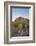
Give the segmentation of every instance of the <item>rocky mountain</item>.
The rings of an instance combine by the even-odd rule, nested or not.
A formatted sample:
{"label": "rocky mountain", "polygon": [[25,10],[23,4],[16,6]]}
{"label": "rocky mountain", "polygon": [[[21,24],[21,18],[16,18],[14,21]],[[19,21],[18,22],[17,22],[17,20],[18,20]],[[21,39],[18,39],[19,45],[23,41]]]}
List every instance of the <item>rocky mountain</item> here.
{"label": "rocky mountain", "polygon": [[16,20],[12,23],[15,24],[29,24],[29,19],[28,19],[21,17],[20,17],[16,18]]}

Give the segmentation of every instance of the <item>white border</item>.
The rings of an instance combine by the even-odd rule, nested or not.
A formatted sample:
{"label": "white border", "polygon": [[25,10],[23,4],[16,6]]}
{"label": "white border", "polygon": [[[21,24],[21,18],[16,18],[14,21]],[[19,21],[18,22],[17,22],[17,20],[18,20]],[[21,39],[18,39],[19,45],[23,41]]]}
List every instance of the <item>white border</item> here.
{"label": "white border", "polygon": [[[25,40],[23,41],[28,40],[33,40],[33,6],[31,5],[27,5],[15,4],[11,4],[9,5],[8,6],[8,24],[9,30],[8,28],[9,32],[9,35],[8,33],[9,39],[9,41],[16,41]],[[30,7],[28,6],[32,7],[29,9],[29,13],[30,25],[29,24],[30,28],[29,27],[30,32],[29,30],[30,36],[29,37],[25,36],[26,37],[14,37],[10,38],[10,6],[23,6],[27,7],[25,6]]]}

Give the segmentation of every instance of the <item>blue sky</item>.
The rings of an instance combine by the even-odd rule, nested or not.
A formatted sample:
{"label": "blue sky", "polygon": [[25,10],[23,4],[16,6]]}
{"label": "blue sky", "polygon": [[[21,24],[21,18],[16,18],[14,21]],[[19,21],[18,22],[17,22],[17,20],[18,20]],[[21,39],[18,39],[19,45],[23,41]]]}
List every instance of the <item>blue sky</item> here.
{"label": "blue sky", "polygon": [[25,19],[25,17],[28,18],[29,16],[29,8],[12,8],[12,20],[14,21],[17,17],[21,16],[22,18],[22,15]]}

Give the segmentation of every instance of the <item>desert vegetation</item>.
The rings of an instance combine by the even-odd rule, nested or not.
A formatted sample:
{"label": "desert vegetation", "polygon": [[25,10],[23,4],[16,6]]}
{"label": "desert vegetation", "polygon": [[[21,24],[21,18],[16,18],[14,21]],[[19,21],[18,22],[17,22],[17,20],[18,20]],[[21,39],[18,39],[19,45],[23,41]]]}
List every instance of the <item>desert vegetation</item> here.
{"label": "desert vegetation", "polygon": [[12,21],[12,25],[11,36],[15,37],[16,36],[29,36],[29,19],[23,18],[24,17],[19,17],[14,20],[16,21]]}

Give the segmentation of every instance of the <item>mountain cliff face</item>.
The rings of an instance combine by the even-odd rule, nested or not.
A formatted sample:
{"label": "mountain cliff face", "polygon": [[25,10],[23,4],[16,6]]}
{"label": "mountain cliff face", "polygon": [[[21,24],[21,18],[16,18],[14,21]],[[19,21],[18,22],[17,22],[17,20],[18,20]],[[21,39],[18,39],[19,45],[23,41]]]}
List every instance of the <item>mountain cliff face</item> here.
{"label": "mountain cliff face", "polygon": [[21,21],[19,20],[25,21],[29,19],[27,19],[22,17],[18,17],[18,19],[17,17],[15,21]]}
{"label": "mountain cliff face", "polygon": [[20,17],[16,18],[16,20],[12,23],[15,24],[29,24],[29,20],[25,18],[21,17]]}

